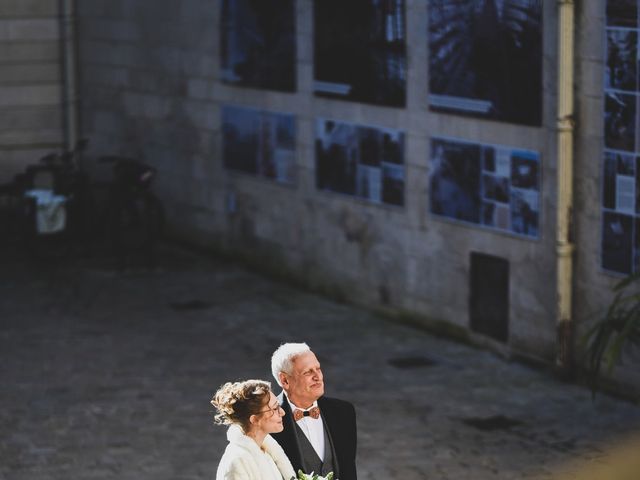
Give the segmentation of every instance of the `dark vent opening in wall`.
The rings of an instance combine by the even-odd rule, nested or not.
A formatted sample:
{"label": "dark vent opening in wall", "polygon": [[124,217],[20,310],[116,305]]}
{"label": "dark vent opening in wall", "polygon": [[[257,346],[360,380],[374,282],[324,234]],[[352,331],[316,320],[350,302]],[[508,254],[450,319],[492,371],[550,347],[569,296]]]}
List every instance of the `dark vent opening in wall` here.
{"label": "dark vent opening in wall", "polygon": [[505,343],[508,339],[509,321],[509,263],[506,259],[481,253],[472,252],[470,259],[471,264],[470,275],[470,327],[475,332],[483,334]]}

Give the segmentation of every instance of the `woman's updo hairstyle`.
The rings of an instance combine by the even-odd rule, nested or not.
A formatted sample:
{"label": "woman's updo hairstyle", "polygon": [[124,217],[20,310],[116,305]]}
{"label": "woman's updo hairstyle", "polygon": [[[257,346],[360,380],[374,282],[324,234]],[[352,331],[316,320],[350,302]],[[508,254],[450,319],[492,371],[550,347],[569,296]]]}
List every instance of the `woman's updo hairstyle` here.
{"label": "woman's updo hairstyle", "polygon": [[211,400],[211,404],[216,408],[217,412],[214,417],[215,423],[227,425],[234,424],[240,425],[246,434],[250,426],[250,416],[261,412],[269,400],[271,389],[270,383],[262,380],[247,380],[239,382],[228,382],[220,387]]}

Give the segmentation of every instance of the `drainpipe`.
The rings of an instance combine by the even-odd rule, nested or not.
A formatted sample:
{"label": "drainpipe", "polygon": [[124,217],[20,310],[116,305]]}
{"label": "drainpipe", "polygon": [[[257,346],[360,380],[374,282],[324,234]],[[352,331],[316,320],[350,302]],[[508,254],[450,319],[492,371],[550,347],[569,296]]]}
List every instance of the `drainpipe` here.
{"label": "drainpipe", "polygon": [[60,18],[61,45],[63,108],[64,147],[67,151],[73,149],[78,139],[79,134],[78,111],[77,70],[76,14],[76,0],[59,0]]}
{"label": "drainpipe", "polygon": [[557,266],[557,330],[558,340],[556,356],[556,365],[564,374],[570,374],[573,366],[573,347],[572,295],[573,255],[574,247],[572,235],[573,181],[574,94],[574,0],[558,0],[558,80],[557,127],[557,217],[556,240]]}

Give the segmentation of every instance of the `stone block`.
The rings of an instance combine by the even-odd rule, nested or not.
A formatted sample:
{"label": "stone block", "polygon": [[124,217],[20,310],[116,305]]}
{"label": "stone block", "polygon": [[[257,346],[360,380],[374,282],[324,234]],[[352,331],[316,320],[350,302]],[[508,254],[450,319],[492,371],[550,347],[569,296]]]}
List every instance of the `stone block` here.
{"label": "stone block", "polygon": [[33,18],[38,17],[54,17],[58,15],[59,11],[59,0],[3,0],[0,4],[0,18],[20,18],[29,17]]}
{"label": "stone block", "polygon": [[604,72],[604,63],[602,59],[593,60],[580,57],[577,59],[576,66],[576,78],[578,82],[580,95],[578,98],[579,101],[584,96],[590,97],[603,95],[605,70]]}
{"label": "stone block", "polygon": [[580,127],[579,134],[584,137],[602,137],[604,134],[604,102],[602,96],[589,96],[585,95],[581,98],[579,114],[577,118],[577,123]]}
{"label": "stone block", "polygon": [[25,107],[20,107],[2,108],[0,118],[0,132],[14,130],[22,130],[59,129],[62,125],[62,114],[61,109],[56,106],[51,107],[39,106],[29,106]]}
{"label": "stone block", "polygon": [[0,85],[7,84],[7,85],[16,84],[29,84],[58,83],[61,79],[61,66],[55,62],[37,62],[39,63],[17,64],[11,64],[11,63],[0,65]]}
{"label": "stone block", "polygon": [[0,87],[0,107],[29,106],[58,105],[61,103],[61,89],[59,85],[40,85],[38,86],[6,86]]}
{"label": "stone block", "polygon": [[57,62],[60,58],[59,43],[52,41],[47,41],[43,42],[5,42],[0,49],[0,64],[5,63],[24,63],[44,61],[47,62]]}
{"label": "stone block", "polygon": [[211,89],[210,86],[210,82],[200,78],[195,78],[187,80],[187,97],[194,99],[204,99],[208,98],[209,93]]}
{"label": "stone block", "polygon": [[20,148],[29,147],[33,145],[56,144],[60,142],[62,137],[62,130],[53,126],[49,128],[18,130],[17,129],[0,131],[0,144],[5,145],[11,145],[13,148],[22,147]]}
{"label": "stone block", "polygon": [[[60,23],[58,19],[38,19],[10,20],[8,28],[8,39],[11,41],[21,42],[28,41],[38,41],[57,40],[60,35]],[[2,28],[2,24],[8,21],[0,21],[0,31]]]}

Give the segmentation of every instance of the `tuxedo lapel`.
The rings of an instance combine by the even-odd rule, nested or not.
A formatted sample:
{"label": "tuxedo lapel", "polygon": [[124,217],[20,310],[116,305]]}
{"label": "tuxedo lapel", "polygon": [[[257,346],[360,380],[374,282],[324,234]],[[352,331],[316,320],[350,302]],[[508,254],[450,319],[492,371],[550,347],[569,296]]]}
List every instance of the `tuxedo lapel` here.
{"label": "tuxedo lapel", "polygon": [[334,455],[335,478],[340,478],[340,467],[341,459],[340,442],[343,429],[338,416],[330,401],[328,401],[323,397],[318,398],[318,403],[324,422],[325,428],[327,428],[330,439],[330,446]]}
{"label": "tuxedo lapel", "polygon": [[277,398],[285,413],[283,420],[284,428],[282,432],[278,433],[272,433],[271,436],[279,442],[292,464],[296,473],[299,468],[300,469],[304,470],[304,466],[302,460],[302,456],[295,429],[296,429],[295,421],[293,417],[290,405],[282,391]]}
{"label": "tuxedo lapel", "polygon": [[336,420],[336,415],[333,415],[333,410],[330,403],[326,402],[324,397],[320,397],[318,400],[318,405],[325,421],[325,425],[328,427],[330,436],[335,439],[340,435],[340,424]]}
{"label": "tuxedo lapel", "polygon": [[[327,415],[327,412],[324,412],[321,408],[321,414],[325,431],[325,437],[326,441],[325,446],[325,453],[329,447],[331,451],[331,457],[333,468],[334,478],[339,479],[340,477],[340,473],[339,458],[335,446],[334,438],[337,433],[335,428],[330,427],[328,417],[331,417],[331,414]],[[325,460],[327,457],[326,452],[325,454]],[[318,404],[320,407],[320,402]]]}

